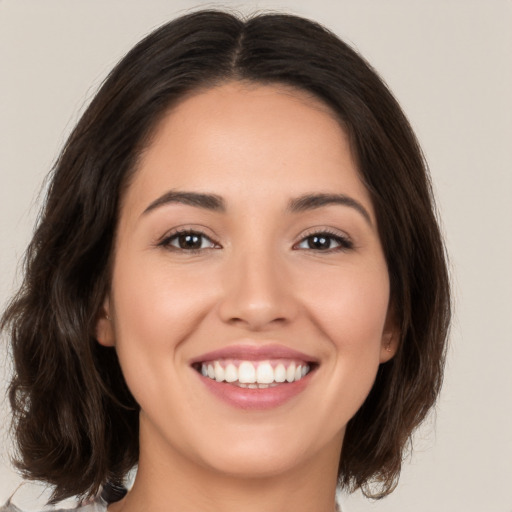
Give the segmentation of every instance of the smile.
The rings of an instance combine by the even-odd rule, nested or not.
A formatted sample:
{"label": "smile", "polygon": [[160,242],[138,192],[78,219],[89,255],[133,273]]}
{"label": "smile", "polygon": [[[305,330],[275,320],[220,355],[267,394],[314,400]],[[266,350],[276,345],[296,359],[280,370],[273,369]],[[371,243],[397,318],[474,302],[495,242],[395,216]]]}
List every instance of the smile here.
{"label": "smile", "polygon": [[300,380],[310,372],[311,368],[309,364],[303,361],[277,360],[252,361],[227,359],[204,362],[196,366],[203,376],[216,381],[229,383],[242,388],[259,389],[264,389],[288,383],[292,383]]}
{"label": "smile", "polygon": [[207,390],[219,399],[232,407],[245,410],[266,410],[281,406],[299,396],[306,390],[321,362],[313,356],[279,344],[271,343],[255,343],[251,340],[243,340],[238,344],[229,346],[200,355],[190,361],[191,367]]}

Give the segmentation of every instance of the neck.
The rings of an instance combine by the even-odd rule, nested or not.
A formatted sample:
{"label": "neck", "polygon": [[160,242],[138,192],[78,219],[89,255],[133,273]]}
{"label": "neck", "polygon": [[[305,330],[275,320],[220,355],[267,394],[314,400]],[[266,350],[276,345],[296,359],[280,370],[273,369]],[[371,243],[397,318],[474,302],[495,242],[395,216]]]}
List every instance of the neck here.
{"label": "neck", "polygon": [[109,512],[175,512],[196,512],[200,510],[204,512],[292,512],[334,512],[338,465],[341,441],[337,440],[315,459],[304,462],[299,466],[283,471],[256,477],[234,475],[221,472],[186,458],[180,452],[161,445],[152,437],[151,442],[145,442],[144,435],[141,431],[141,450],[137,475],[133,488],[122,501],[109,507]]}

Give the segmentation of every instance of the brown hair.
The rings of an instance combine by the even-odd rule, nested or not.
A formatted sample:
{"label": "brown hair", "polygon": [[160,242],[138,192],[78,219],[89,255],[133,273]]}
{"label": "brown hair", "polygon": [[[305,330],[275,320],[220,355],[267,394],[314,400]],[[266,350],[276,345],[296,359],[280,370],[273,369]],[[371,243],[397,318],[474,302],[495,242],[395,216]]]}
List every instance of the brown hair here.
{"label": "brown hair", "polygon": [[9,331],[15,368],[9,391],[18,450],[17,465],[28,478],[44,480],[56,486],[54,500],[77,494],[94,494],[105,481],[119,482],[138,459],[138,407],[124,381],[114,349],[102,347],[94,338],[95,323],[110,282],[110,262],[121,194],[154,127],[169,107],[191,92],[229,80],[284,84],[313,93],[331,107],[348,133],[361,176],[372,197],[390,277],[392,304],[401,333],[399,349],[392,361],[381,365],[369,397],[347,426],[339,472],[340,485],[349,489],[360,488],[378,498],[392,491],[400,473],[404,447],[437,398],[441,384],[450,311],[449,287],[443,242],[438,227],[427,169],[415,136],[400,107],[374,70],[352,49],[320,25],[299,17],[281,14],[263,14],[243,20],[223,11],[201,11],[181,17],[161,27],[137,44],[112,71],[69,138],[53,170],[46,202],[32,241],[26,253],[24,283],[3,316],[1,327]]}

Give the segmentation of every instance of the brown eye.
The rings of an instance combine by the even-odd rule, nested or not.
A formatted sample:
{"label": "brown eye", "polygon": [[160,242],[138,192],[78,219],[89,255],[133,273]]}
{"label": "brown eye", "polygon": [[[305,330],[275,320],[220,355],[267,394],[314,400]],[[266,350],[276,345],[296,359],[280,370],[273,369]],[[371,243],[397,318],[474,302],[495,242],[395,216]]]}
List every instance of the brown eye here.
{"label": "brown eye", "polygon": [[177,237],[176,242],[177,246],[182,249],[200,249],[202,246],[202,236],[192,233],[190,234],[182,234]]}
{"label": "brown eye", "polygon": [[353,248],[353,244],[349,239],[337,234],[326,233],[322,232],[323,233],[315,233],[304,238],[300,242],[297,246],[298,249],[306,249],[324,252],[340,250],[347,250]]}
{"label": "brown eye", "polygon": [[331,249],[332,237],[321,235],[315,235],[307,238],[307,244],[310,249],[321,250]]}
{"label": "brown eye", "polygon": [[175,233],[163,240],[160,245],[174,250],[191,251],[191,252],[198,251],[205,249],[216,248],[217,246],[211,239],[201,232],[191,231],[185,231],[181,232]]}

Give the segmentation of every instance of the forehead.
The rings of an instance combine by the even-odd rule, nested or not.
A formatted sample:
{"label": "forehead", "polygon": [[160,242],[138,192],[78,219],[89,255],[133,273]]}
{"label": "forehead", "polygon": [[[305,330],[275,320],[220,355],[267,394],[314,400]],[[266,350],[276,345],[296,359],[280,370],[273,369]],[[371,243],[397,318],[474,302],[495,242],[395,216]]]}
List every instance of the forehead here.
{"label": "forehead", "polygon": [[198,92],[184,99],[168,111],[156,128],[149,144],[142,156],[127,195],[135,191],[138,198],[144,197],[148,200],[168,189],[191,189],[215,193],[233,199],[250,196],[252,201],[265,200],[267,204],[278,196],[296,196],[309,192],[331,193],[336,192],[354,195],[371,207],[368,194],[360,179],[347,136],[336,116],[328,106],[307,92],[280,85],[261,85],[233,82]]}

